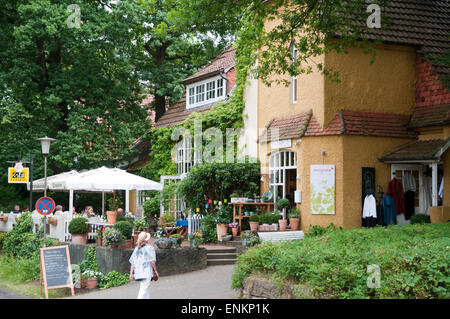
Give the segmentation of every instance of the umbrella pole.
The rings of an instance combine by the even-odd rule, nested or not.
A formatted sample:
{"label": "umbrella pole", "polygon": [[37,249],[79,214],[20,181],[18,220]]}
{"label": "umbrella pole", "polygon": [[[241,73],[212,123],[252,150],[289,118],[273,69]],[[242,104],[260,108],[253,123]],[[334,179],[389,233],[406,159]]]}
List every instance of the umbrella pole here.
{"label": "umbrella pole", "polygon": [[102,192],[102,216],[104,215],[105,209],[105,195],[103,190]]}

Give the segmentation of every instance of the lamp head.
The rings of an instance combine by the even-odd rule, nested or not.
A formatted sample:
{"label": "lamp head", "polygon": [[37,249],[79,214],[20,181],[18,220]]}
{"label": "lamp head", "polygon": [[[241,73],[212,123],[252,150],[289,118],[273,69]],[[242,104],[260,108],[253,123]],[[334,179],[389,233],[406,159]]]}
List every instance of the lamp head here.
{"label": "lamp head", "polygon": [[44,136],[46,137],[36,139],[39,140],[41,142],[42,154],[44,155],[48,155],[49,153],[50,147],[50,143],[54,141],[55,141],[55,139]]}

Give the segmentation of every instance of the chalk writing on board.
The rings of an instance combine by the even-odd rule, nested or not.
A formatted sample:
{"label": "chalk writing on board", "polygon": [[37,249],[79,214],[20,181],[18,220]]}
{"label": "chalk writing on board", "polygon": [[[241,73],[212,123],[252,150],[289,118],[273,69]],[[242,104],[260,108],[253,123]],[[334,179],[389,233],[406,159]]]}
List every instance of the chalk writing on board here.
{"label": "chalk writing on board", "polygon": [[45,250],[43,252],[44,256],[45,274],[47,285],[48,287],[68,285],[70,284],[70,276],[68,266],[67,251],[65,247],[61,247],[61,249],[57,249]]}

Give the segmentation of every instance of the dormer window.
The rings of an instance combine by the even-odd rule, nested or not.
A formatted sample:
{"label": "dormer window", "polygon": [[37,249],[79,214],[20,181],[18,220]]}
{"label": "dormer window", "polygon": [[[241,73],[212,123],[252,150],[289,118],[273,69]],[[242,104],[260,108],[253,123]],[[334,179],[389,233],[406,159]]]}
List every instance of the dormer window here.
{"label": "dormer window", "polygon": [[186,101],[186,108],[188,109],[205,105],[220,101],[225,98],[224,80],[221,76],[217,76],[203,81],[198,82],[191,84],[186,87],[187,96]]}

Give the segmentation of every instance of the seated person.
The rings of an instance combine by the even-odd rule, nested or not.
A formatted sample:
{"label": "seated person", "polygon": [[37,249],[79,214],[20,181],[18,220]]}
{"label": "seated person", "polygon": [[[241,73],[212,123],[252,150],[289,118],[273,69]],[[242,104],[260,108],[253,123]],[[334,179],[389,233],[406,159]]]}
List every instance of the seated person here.
{"label": "seated person", "polygon": [[57,205],[55,208],[54,215],[61,215],[63,211],[63,206],[61,205]]}
{"label": "seated person", "polygon": [[83,213],[83,217],[88,218],[95,214],[93,210],[93,207],[91,206],[86,206],[86,207]]}
{"label": "seated person", "polygon": [[18,214],[23,212],[20,210],[20,206],[19,205],[15,205],[14,207],[13,214]]}

